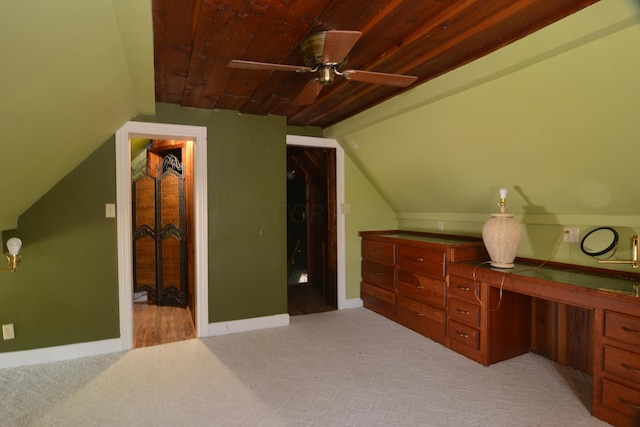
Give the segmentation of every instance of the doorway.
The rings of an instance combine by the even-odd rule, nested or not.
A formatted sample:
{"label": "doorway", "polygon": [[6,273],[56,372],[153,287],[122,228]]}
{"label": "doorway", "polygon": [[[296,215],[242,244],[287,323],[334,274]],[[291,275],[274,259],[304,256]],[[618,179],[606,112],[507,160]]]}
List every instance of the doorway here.
{"label": "doorway", "polygon": [[336,171],[336,150],[332,148],[319,148],[289,145],[287,149],[287,243],[288,253],[287,274],[288,314],[293,315],[308,314],[329,311],[337,309],[337,240]]}
{"label": "doorway", "polygon": [[160,344],[195,338],[194,320],[193,253],[193,144],[191,140],[135,139],[131,143],[132,181],[132,219],[134,326],[134,348]]}
{"label": "doorway", "polygon": [[133,273],[132,222],[131,147],[134,140],[138,138],[153,140],[193,140],[193,243],[193,300],[196,335],[200,337],[209,335],[208,306],[208,273],[207,266],[208,250],[207,199],[207,128],[202,126],[192,126],[138,122],[128,122],[116,132],[116,170],[118,257],[118,278],[120,318],[120,344],[121,350],[133,349]]}

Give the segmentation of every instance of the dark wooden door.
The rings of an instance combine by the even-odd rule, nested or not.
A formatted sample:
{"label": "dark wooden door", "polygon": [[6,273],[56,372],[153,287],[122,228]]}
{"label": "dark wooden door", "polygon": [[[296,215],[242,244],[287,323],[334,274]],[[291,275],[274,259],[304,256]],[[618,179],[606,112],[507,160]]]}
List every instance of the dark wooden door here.
{"label": "dark wooden door", "polygon": [[133,203],[133,254],[134,292],[146,291],[150,301],[162,305],[186,307],[189,301],[185,190],[185,182],[182,163],[174,154],[149,152],[146,172],[132,183]]}

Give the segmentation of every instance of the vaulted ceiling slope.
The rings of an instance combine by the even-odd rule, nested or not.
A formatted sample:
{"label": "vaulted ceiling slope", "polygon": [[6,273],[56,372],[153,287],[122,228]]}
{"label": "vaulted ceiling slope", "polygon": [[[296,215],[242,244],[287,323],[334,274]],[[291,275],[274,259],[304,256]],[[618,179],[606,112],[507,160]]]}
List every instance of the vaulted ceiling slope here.
{"label": "vaulted ceiling slope", "polygon": [[155,107],[153,87],[153,55],[150,4],[145,0],[94,0],[87,2],[72,0],[34,0],[30,1],[4,1],[0,6],[0,50],[2,54],[0,112],[0,141],[2,164],[0,175],[3,189],[0,204],[0,230],[16,228],[17,217],[112,135],[125,122],[138,114],[153,113]]}
{"label": "vaulted ceiling slope", "polygon": [[370,84],[339,79],[333,85],[324,88],[313,105],[294,105],[294,100],[310,79],[310,74],[279,71],[236,70],[228,68],[228,62],[234,59],[296,65],[303,65],[299,44],[308,34],[331,29],[360,31],[362,35],[349,54],[347,68],[418,76],[416,86],[496,50],[598,1],[594,0],[453,0],[449,1],[435,0],[285,0],[251,1],[153,0],[156,101],[191,107],[228,109],[250,114],[286,116],[290,125],[327,127],[407,90],[403,88]]}

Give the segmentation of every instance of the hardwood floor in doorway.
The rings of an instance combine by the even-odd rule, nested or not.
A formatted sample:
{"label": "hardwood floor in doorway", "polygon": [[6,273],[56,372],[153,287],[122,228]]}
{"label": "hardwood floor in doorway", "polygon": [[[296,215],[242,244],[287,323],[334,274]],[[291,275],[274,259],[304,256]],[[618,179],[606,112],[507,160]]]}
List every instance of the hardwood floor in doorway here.
{"label": "hardwood floor in doorway", "polygon": [[183,308],[167,306],[159,306],[151,304],[141,303],[134,303],[134,332],[133,347],[138,348],[179,341],[196,338],[196,333],[190,313],[189,308]]}
{"label": "hardwood floor in doorway", "polygon": [[292,316],[324,312],[336,310],[337,308],[328,304],[318,290],[316,290],[313,286],[306,284],[296,284],[287,286],[288,292],[288,314]]}

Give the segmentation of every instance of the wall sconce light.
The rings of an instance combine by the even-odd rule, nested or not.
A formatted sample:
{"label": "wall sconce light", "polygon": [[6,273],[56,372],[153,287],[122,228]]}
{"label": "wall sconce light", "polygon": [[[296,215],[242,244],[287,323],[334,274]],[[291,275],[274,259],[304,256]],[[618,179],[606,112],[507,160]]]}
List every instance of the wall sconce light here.
{"label": "wall sconce light", "polygon": [[16,237],[8,239],[6,245],[9,251],[9,255],[7,256],[8,264],[9,264],[8,271],[15,272],[21,260],[21,255],[18,255],[22,245],[22,241]]}

